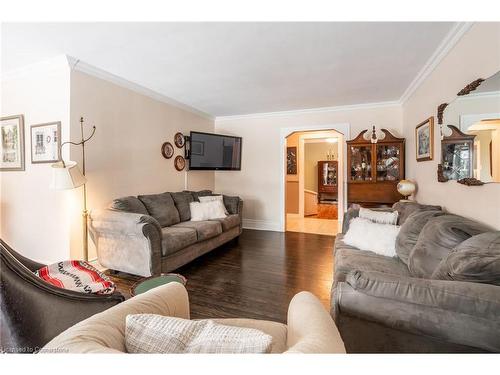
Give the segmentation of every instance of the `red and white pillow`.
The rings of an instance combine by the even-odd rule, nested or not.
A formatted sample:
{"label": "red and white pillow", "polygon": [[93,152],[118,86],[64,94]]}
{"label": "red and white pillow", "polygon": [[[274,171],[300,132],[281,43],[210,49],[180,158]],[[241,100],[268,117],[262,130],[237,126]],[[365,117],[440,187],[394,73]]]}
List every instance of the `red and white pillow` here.
{"label": "red and white pillow", "polygon": [[55,263],[41,268],[34,273],[45,281],[57,287],[82,293],[89,294],[109,295],[115,291],[115,285],[108,277],[86,262],[82,261],[70,260]]}

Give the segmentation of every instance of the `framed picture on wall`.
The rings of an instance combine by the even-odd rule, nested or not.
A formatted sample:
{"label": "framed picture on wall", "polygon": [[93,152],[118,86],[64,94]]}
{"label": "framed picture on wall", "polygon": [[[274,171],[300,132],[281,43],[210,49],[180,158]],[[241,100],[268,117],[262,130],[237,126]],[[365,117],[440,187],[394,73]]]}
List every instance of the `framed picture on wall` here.
{"label": "framed picture on wall", "polygon": [[31,137],[31,161],[33,164],[40,163],[53,163],[60,160],[61,125],[60,121],[42,124],[32,125],[30,129]]}
{"label": "framed picture on wall", "polygon": [[434,152],[434,120],[432,116],[416,126],[415,132],[416,152],[416,158],[417,162],[432,160]]}
{"label": "framed picture on wall", "polygon": [[25,168],[25,164],[24,156],[25,152],[24,145],[24,119],[23,115],[14,115],[16,116],[0,117],[0,171],[23,171]]}
{"label": "framed picture on wall", "polygon": [[287,175],[296,175],[297,173],[297,147],[287,147]]}

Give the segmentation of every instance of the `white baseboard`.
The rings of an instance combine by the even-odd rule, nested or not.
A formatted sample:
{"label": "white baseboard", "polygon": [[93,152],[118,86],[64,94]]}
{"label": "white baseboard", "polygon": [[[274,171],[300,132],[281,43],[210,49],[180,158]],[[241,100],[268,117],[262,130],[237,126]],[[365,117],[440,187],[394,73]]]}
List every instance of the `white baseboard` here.
{"label": "white baseboard", "polygon": [[246,229],[262,230],[271,231],[276,231],[280,232],[281,230],[281,226],[279,222],[265,220],[261,220],[247,219],[243,218],[243,228]]}

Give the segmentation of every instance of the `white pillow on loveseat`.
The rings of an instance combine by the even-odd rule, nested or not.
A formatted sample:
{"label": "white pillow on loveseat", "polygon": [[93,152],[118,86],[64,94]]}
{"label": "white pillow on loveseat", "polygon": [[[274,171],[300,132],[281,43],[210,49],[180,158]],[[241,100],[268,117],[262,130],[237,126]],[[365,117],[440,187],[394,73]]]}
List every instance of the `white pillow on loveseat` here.
{"label": "white pillow on loveseat", "polygon": [[201,202],[190,202],[191,221],[200,221],[225,218],[228,215],[226,215],[222,201],[214,200],[215,201]]}
{"label": "white pillow on loveseat", "polygon": [[376,223],[364,218],[357,217],[351,220],[349,224],[349,228],[343,239],[344,243],[362,250],[372,251],[378,254],[391,257],[396,256],[395,246],[396,238],[400,230],[400,226]]}

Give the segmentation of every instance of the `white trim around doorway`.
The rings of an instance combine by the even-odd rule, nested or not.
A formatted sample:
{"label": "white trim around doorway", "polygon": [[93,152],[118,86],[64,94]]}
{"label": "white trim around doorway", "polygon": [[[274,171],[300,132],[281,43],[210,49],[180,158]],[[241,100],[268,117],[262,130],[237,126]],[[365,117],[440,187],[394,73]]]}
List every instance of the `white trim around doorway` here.
{"label": "white trim around doorway", "polygon": [[345,177],[347,174],[347,165],[346,161],[347,151],[346,140],[350,139],[350,123],[338,123],[336,124],[310,125],[282,128],[280,130],[280,164],[281,166],[279,176],[280,174],[280,230],[284,232],[286,230],[285,225],[286,221],[285,204],[285,182],[286,176],[285,172],[286,168],[286,162],[285,158],[286,152],[286,138],[291,134],[295,132],[308,131],[318,131],[333,130],[343,134],[342,149],[339,144],[339,160],[342,155],[342,168],[343,170],[341,183],[339,187],[339,198],[338,203],[339,217],[338,221],[339,225],[339,231],[342,226],[343,213],[347,208],[347,183]]}

